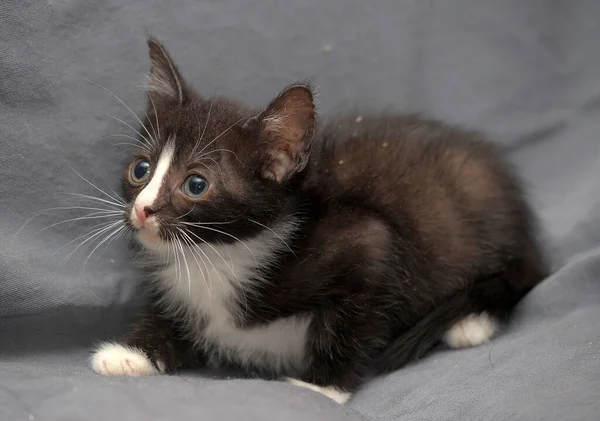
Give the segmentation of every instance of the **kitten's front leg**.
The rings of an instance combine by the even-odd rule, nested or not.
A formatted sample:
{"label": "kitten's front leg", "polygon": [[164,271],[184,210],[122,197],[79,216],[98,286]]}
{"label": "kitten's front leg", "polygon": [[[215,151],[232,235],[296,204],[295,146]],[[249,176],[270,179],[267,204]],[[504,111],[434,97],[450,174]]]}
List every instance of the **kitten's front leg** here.
{"label": "kitten's front leg", "polygon": [[97,374],[117,376],[143,376],[154,375],[172,372],[182,365],[190,354],[191,346],[185,341],[178,338],[178,330],[174,327],[172,322],[151,311],[143,314],[128,334],[120,342],[106,342],[97,347],[91,358],[91,367]]}

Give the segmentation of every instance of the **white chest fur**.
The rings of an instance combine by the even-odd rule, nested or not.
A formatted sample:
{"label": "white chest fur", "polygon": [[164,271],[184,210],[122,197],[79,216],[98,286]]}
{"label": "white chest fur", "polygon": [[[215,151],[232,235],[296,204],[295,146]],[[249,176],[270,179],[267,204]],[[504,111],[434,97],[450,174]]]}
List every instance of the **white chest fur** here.
{"label": "white chest fur", "polygon": [[243,312],[246,302],[238,287],[249,288],[260,287],[260,273],[257,268],[263,267],[284,245],[279,236],[267,231],[251,240],[227,245],[204,245],[192,248],[182,245],[169,253],[168,263],[157,275],[157,281],[164,294],[164,304],[187,319],[190,334],[197,346],[217,353],[219,358],[225,358],[246,365],[250,364],[283,373],[291,373],[302,368],[310,317],[298,316],[276,320],[267,324],[244,329],[237,327],[234,321],[236,312]]}

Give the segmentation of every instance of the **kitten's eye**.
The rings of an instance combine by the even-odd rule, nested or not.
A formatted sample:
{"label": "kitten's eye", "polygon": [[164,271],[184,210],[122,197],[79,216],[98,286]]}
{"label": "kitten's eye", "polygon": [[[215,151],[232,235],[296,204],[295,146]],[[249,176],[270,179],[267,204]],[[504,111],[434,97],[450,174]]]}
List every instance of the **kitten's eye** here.
{"label": "kitten's eye", "polygon": [[147,178],[150,173],[150,165],[147,161],[143,160],[138,160],[131,168],[130,175],[133,182],[139,183],[143,182]]}
{"label": "kitten's eye", "polygon": [[193,198],[201,197],[208,189],[209,185],[207,180],[200,176],[196,175],[192,175],[186,179],[183,185],[183,190],[185,194]]}

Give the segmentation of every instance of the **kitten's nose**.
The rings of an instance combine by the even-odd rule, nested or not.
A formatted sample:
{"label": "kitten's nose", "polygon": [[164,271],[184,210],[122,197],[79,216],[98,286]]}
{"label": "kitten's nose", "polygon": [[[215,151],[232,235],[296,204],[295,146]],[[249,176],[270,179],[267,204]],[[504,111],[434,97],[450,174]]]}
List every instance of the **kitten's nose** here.
{"label": "kitten's nose", "polygon": [[137,217],[141,225],[144,225],[145,220],[154,212],[149,206],[136,206],[136,211]]}

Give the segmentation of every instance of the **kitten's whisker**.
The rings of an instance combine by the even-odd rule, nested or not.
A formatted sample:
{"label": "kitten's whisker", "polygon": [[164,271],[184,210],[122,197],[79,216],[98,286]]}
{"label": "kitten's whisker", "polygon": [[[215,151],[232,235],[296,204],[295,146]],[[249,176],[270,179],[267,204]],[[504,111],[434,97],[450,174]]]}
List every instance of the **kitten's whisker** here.
{"label": "kitten's whisker", "polygon": [[[196,265],[200,271],[203,280],[205,285],[208,292],[208,296],[212,302],[212,291],[207,281],[206,282],[206,277],[200,266],[200,262],[196,259],[196,255],[193,248],[194,243],[189,240],[185,237],[181,237],[186,244],[192,254],[192,256],[196,262]],[[204,265],[208,274],[208,268],[199,253],[198,256]],[[192,291],[188,290],[188,296],[192,297],[191,296],[191,292]],[[182,231],[181,233],[185,235]],[[191,285],[190,288],[191,290]]]}
{"label": "kitten's whisker", "polygon": [[[249,305],[246,292],[242,286],[242,284],[234,270],[234,265],[232,257],[228,247],[224,247],[224,248],[228,255],[230,262],[231,267],[231,271],[240,288],[239,290],[244,301],[244,305],[247,313],[249,310]],[[222,247],[223,247],[223,243],[219,242]]]}
{"label": "kitten's whisker", "polygon": [[100,208],[84,206],[65,206],[63,207],[55,207],[36,212],[36,214],[38,214],[49,211],[54,210],[72,210],[76,209],[87,210],[91,210],[103,212],[117,212],[116,210],[108,208]]}
{"label": "kitten's whisker", "polygon": [[[209,257],[204,250],[196,244],[195,249],[202,253],[204,256],[206,258],[213,268],[219,280],[219,281],[222,285],[224,284],[221,276],[219,271],[218,271],[213,263]],[[208,278],[209,283],[212,283],[212,279],[210,279],[210,272],[208,272],[208,267],[207,269],[207,273],[209,276],[209,280]],[[181,233],[187,235],[181,228],[177,228]]]}
{"label": "kitten's whisker", "polygon": [[189,268],[185,254],[185,251],[182,244],[180,239],[176,237],[175,238],[177,241],[179,248],[181,251],[186,270],[187,274],[188,286],[188,296],[187,294],[188,300],[191,294],[191,276]]}
{"label": "kitten's whisker", "polygon": [[25,222],[15,233],[12,237],[11,244],[25,227],[34,219],[44,213],[49,212],[55,210],[75,210],[73,209],[89,210],[113,212],[113,210],[98,208],[77,206],[64,206],[60,207],[53,207],[38,211],[32,214],[30,218],[28,218]]}
{"label": "kitten's whisker", "polygon": [[286,247],[292,254],[293,256],[297,258],[297,256],[290,246],[289,245],[279,234],[269,227],[263,224],[251,219],[248,219],[248,221],[253,223],[266,229],[275,235]]}
{"label": "kitten's whisker", "polygon": [[178,220],[186,216],[191,213],[195,209],[196,205],[194,202],[193,208],[192,206],[191,210],[184,214],[174,219]]}
{"label": "kitten's whisker", "polygon": [[[208,166],[202,162],[201,162],[203,159],[212,161],[217,167],[218,168],[221,180],[225,186],[226,188],[227,186],[227,185],[223,177],[223,171],[219,163],[215,160],[211,158],[199,158],[198,160],[200,164],[205,166],[208,169],[214,174],[214,171]],[[207,154],[202,155],[206,157]]]}
{"label": "kitten's whisker", "polygon": [[179,257],[175,247],[174,236],[173,234],[169,232],[169,249],[171,249],[172,247],[174,258],[175,264],[173,265],[175,270],[175,278],[177,281],[177,289],[175,292],[176,296],[178,294],[180,286],[179,269]]}
{"label": "kitten's whisker", "polygon": [[126,134],[111,134],[113,135],[108,135],[101,138],[102,139],[106,139],[114,137],[124,137],[132,140],[135,141],[138,146],[139,147],[147,151],[149,151],[148,146],[137,138]]}
{"label": "kitten's whisker", "polygon": [[207,149],[207,148],[221,137],[238,124],[246,118],[241,118],[226,129],[220,134],[217,136],[211,141],[206,145],[205,145],[203,149],[199,151],[199,154],[202,154],[203,151]]}
{"label": "kitten's whisker", "polygon": [[81,178],[87,183],[95,189],[103,194],[109,198],[113,201],[125,204],[124,200],[118,197],[117,198],[113,197],[84,177],[78,172],[73,168],[71,167],[72,170]]}
{"label": "kitten's whisker", "polygon": [[36,234],[40,233],[44,231],[53,227],[67,223],[72,222],[83,220],[87,220],[105,218],[113,218],[122,216],[121,212],[115,213],[104,213],[100,214],[97,212],[80,217],[72,218],[62,221],[54,223],[39,230]]}
{"label": "kitten's whisker", "polygon": [[[155,104],[153,100],[152,95],[148,94],[148,97],[152,105],[154,112],[156,124],[156,130],[153,129],[155,134],[156,140],[158,140],[160,136],[160,128],[159,123],[157,110]],[[146,112],[146,117],[150,120],[147,114]]]}
{"label": "kitten's whisker", "polygon": [[209,227],[205,226],[201,224],[197,224],[185,222],[182,221],[181,223],[186,225],[193,226],[199,228],[216,232],[229,237],[232,238],[238,242],[251,254],[252,258],[256,261],[254,254],[252,252],[248,246],[242,241],[238,238],[224,231]]}
{"label": "kitten's whisker", "polygon": [[175,271],[176,269],[177,289],[176,293],[177,295],[180,287],[181,274],[180,273],[181,266],[180,268],[180,263],[178,251],[175,244],[175,238],[174,234],[170,234],[171,242],[173,246],[173,250],[175,258],[176,264],[176,266]]}
{"label": "kitten's whisker", "polygon": [[110,201],[106,199],[100,198],[93,196],[77,193],[62,193],[71,196],[75,196],[83,199],[88,200],[99,202],[114,207],[114,208],[123,210],[126,206],[126,205],[116,202]]}
{"label": "kitten's whisker", "polygon": [[[187,235],[183,231],[179,231],[184,235],[183,239],[186,243],[189,248],[193,258],[196,262],[208,291],[209,295],[209,298],[212,302],[212,290],[200,265],[200,264],[196,258],[196,254],[198,255],[204,266],[207,274],[208,274],[208,268],[206,264],[202,258],[199,253],[195,253],[193,249],[195,245]],[[190,294],[191,296],[191,291]]]}
{"label": "kitten's whisker", "polygon": [[83,271],[85,272],[87,264],[93,253],[111,238],[112,238],[126,228],[125,226],[123,226],[116,228],[113,232],[109,231],[109,233],[97,244],[86,258],[84,261],[83,267]]}
{"label": "kitten's whisker", "polygon": [[198,158],[199,159],[209,159],[205,157],[213,153],[218,152],[228,152],[232,154],[240,164],[242,163],[237,154],[233,151],[229,149],[225,149],[219,148],[221,149],[216,149],[212,151],[207,152]]}
{"label": "kitten's whisker", "polygon": [[81,247],[91,241],[97,238],[104,233],[119,225],[120,224],[124,224],[123,220],[119,220],[110,224],[104,228],[102,228],[82,242],[63,259],[63,263]]}
{"label": "kitten's whisker", "polygon": [[236,220],[229,221],[225,221],[217,222],[219,221],[199,222],[184,222],[188,225],[224,225],[234,223],[240,220],[238,219],[234,219]]}
{"label": "kitten's whisker", "polygon": [[[208,170],[216,177],[217,177],[217,175],[214,170],[213,170],[207,165],[201,162],[198,163],[201,165],[202,165]],[[226,184],[225,180],[224,180],[221,168],[219,166],[220,173],[219,177],[220,177],[223,184],[227,187]]]}
{"label": "kitten's whisker", "polygon": [[112,242],[118,239],[131,230],[130,229],[126,224],[121,231],[117,236],[112,238],[106,245],[104,249],[101,254],[102,255],[105,253]]}
{"label": "kitten's whisker", "polygon": [[126,122],[110,114],[106,113],[106,115],[125,125],[137,134],[144,140],[148,147],[152,148],[153,146],[152,142],[149,140],[136,129],[132,126]]}
{"label": "kitten's whisker", "polygon": [[204,244],[211,248],[221,259],[224,263],[232,272],[233,275],[235,273],[234,272],[231,266],[229,266],[227,262],[219,252],[209,243],[194,233],[188,230],[185,230],[195,237]]}
{"label": "kitten's whisker", "polygon": [[115,195],[115,199],[125,207],[129,206],[128,205],[124,199],[120,197],[120,195],[115,192],[113,188],[109,186],[110,191]]}
{"label": "kitten's whisker", "polygon": [[213,97],[210,102],[209,109],[204,127],[204,128],[201,135],[199,131],[199,136],[197,140],[191,155],[194,156],[197,149],[199,145],[201,140],[203,140],[205,132],[207,128],[209,122],[213,104],[214,102],[214,97]]}
{"label": "kitten's whisker", "polygon": [[120,142],[110,146],[109,149],[111,149],[120,146],[129,146],[137,150],[142,150],[147,153],[150,154],[150,152],[147,148],[143,147],[140,147],[139,145],[131,143],[124,142]]}
{"label": "kitten's whisker", "polygon": [[122,100],[114,93],[109,89],[99,84],[88,79],[86,79],[89,83],[93,84],[98,87],[104,90],[114,97],[116,99],[131,112],[132,115],[137,119],[140,124],[146,131],[146,132],[151,140],[153,138],[152,137],[150,133],[143,123],[142,121],[136,113]]}
{"label": "kitten's whisker", "polygon": [[70,241],[53,252],[52,255],[54,255],[58,253],[63,249],[67,247],[73,243],[96,232],[113,223],[113,222],[109,221],[107,222],[103,222],[99,224],[96,224],[91,227],[83,234]]}

